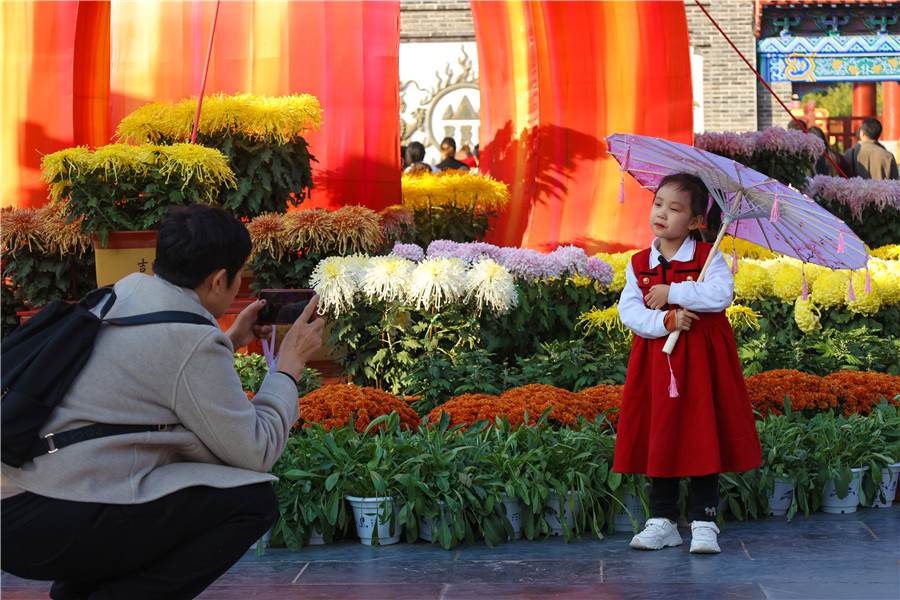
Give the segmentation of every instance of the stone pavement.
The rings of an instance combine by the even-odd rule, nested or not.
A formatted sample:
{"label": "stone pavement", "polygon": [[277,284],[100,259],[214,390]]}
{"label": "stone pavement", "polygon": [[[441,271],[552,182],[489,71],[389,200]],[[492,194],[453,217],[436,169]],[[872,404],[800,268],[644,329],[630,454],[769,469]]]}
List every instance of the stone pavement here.
{"label": "stone pavement", "polygon": [[[565,544],[559,537],[533,541],[515,541],[490,549],[482,544],[447,551],[425,542],[371,548],[348,540],[324,546],[312,546],[295,553],[282,549],[268,549],[261,558],[250,552],[199,597],[205,600],[289,600],[293,599],[382,600],[563,599],[567,600],[730,599],[900,600],[900,503],[890,508],[860,508],[857,512],[844,515],[815,514],[786,523],[782,517],[771,517],[745,522],[727,521],[720,537],[721,555],[689,555],[690,530],[683,530],[684,545],[653,552],[630,550],[630,534],[616,533],[601,541],[588,537]],[[4,573],[0,582],[2,600],[27,600],[45,598],[50,583],[25,581]]]}

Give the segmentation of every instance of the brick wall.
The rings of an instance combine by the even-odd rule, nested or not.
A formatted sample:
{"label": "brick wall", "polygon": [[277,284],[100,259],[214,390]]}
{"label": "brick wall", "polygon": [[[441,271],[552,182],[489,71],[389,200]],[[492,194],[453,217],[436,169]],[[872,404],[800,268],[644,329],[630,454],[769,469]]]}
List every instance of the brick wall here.
{"label": "brick wall", "polygon": [[439,42],[476,41],[469,0],[401,0],[400,5],[400,42]]}

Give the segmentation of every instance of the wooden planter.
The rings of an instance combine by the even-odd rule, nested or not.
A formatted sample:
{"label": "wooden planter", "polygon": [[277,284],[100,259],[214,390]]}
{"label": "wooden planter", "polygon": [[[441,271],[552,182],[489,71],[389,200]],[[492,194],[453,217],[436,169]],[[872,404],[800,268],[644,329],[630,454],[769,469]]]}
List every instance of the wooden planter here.
{"label": "wooden planter", "polygon": [[145,231],[120,231],[110,232],[105,249],[97,237],[92,238],[95,251],[95,261],[98,287],[113,284],[122,278],[132,273],[138,272],[152,274],[152,264],[155,257],[157,230]]}

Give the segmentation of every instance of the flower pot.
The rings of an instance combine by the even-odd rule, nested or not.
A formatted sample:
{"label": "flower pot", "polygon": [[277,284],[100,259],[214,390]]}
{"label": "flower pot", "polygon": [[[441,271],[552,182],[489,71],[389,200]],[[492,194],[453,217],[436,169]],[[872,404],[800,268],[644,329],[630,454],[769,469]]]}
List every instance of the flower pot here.
{"label": "flower pot", "polygon": [[505,514],[507,518],[512,526],[514,533],[514,539],[520,539],[523,534],[520,502],[516,499],[510,499],[505,493],[502,500],[505,510]]}
{"label": "flower pot", "polygon": [[267,548],[271,546],[271,538],[273,531],[274,524],[273,527],[271,527],[265,532],[261,538],[250,547],[250,550],[255,551],[260,551],[260,544],[262,548]]}
{"label": "flower pot", "polygon": [[884,495],[884,502],[879,495],[868,503],[863,506],[869,507],[884,508],[891,507],[895,498],[898,485],[898,477],[900,477],[900,462],[885,466],[882,470],[882,481],[880,485],[880,490]]}
{"label": "flower pot", "polygon": [[[563,535],[563,529],[562,522],[559,516],[560,500],[559,494],[555,490],[551,489],[549,495],[548,504],[544,512],[544,516],[551,528],[551,535]],[[580,505],[579,496],[574,492],[569,492],[564,503],[563,510],[563,517],[568,525],[569,531],[573,530],[575,516],[580,512]]]}
{"label": "flower pot", "polygon": [[92,238],[95,254],[95,265],[98,287],[113,284],[122,278],[132,273],[138,272],[152,274],[152,264],[155,258],[156,243],[158,231],[154,230],[146,231],[115,231],[109,233],[105,249],[97,236]]}
{"label": "flower pot", "polygon": [[437,538],[443,521],[447,522],[449,528],[451,523],[449,519],[443,502],[438,501],[439,516],[431,517],[427,517],[423,515],[420,519],[419,538],[430,542]]}
{"label": "flower pot", "polygon": [[325,545],[324,535],[320,532],[318,528],[314,526],[309,540],[307,544],[308,546],[317,545]]}
{"label": "flower pot", "polygon": [[851,469],[853,474],[848,489],[847,493],[844,498],[839,498],[835,489],[834,477],[832,476],[827,482],[824,490],[821,508],[823,512],[835,514],[851,513],[856,511],[859,501],[859,489],[861,482],[862,475],[866,468],[855,468]]}
{"label": "flower pot", "polygon": [[[642,528],[646,520],[643,508],[640,501],[640,498],[624,491],[623,500],[623,507],[614,515],[613,522],[613,531],[634,532]],[[633,526],[632,517],[637,521],[637,529]]]}
{"label": "flower pot", "polygon": [[[353,511],[357,533],[363,545],[373,545],[373,540],[377,538],[379,545],[386,545],[398,543],[401,535],[400,526],[396,524],[395,514],[396,514],[394,499],[386,497],[362,497],[348,496],[347,499],[350,503]],[[381,519],[383,501],[388,501],[390,506],[390,517],[388,522]],[[393,524],[394,534],[389,533]]]}
{"label": "flower pot", "polygon": [[794,481],[784,476],[780,476],[775,479],[773,492],[768,495],[769,511],[769,515],[779,516],[785,515],[792,501],[794,492]]}

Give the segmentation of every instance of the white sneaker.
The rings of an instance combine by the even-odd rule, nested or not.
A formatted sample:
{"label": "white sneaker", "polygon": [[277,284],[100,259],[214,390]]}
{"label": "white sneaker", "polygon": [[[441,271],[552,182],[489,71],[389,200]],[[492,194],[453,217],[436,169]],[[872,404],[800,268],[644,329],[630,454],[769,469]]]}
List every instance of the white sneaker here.
{"label": "white sneaker", "polygon": [[692,537],[690,553],[701,554],[713,554],[722,552],[717,542],[717,535],[720,531],[714,522],[710,521],[693,521],[691,525]]}
{"label": "white sneaker", "polygon": [[647,520],[644,530],[640,533],[634,536],[630,544],[631,548],[643,550],[657,550],[665,547],[682,545],[682,539],[674,522],[666,518],[652,518]]}

